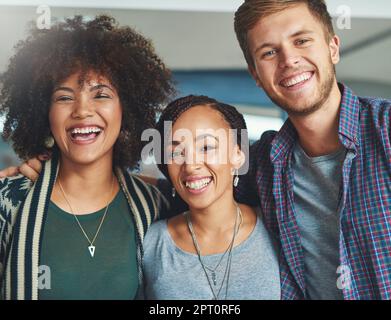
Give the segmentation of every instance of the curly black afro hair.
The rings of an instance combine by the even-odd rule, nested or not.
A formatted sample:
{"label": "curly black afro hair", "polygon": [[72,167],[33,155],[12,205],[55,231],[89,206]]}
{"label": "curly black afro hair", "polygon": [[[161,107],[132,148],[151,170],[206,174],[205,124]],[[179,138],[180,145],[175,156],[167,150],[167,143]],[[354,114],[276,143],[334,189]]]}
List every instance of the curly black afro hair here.
{"label": "curly black afro hair", "polygon": [[27,39],[18,43],[15,48],[17,53],[11,58],[7,71],[1,76],[0,115],[6,116],[3,133],[3,138],[7,141],[12,141],[14,150],[22,160],[47,152],[44,140],[51,134],[48,117],[53,88],[75,72],[80,72],[81,77],[91,71],[107,77],[118,92],[123,112],[121,133],[114,147],[114,164],[124,168],[133,168],[138,164],[142,148],[146,142],[141,142],[141,135],[144,129],[154,127],[157,113],[174,91],[170,72],[155,53],[151,42],[129,27],[119,27],[114,18],[102,14],[91,21],[84,21],[83,16],[76,16],[55,25],[49,30],[39,30],[33,27]]}

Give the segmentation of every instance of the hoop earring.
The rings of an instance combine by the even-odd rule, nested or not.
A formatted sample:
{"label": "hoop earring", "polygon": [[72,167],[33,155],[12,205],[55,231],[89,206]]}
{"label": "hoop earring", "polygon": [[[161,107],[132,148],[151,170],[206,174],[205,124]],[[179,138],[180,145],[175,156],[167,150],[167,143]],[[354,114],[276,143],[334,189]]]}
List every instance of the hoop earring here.
{"label": "hoop earring", "polygon": [[55,140],[54,140],[53,136],[49,135],[51,136],[49,136],[45,139],[44,144],[47,149],[49,149],[53,148],[54,144],[55,144]]}
{"label": "hoop earring", "polygon": [[235,174],[235,177],[233,183],[234,187],[237,187],[239,182],[239,176],[238,169],[235,169],[234,176]]}
{"label": "hoop earring", "polygon": [[175,198],[176,194],[176,190],[173,186],[172,188],[172,197]]}

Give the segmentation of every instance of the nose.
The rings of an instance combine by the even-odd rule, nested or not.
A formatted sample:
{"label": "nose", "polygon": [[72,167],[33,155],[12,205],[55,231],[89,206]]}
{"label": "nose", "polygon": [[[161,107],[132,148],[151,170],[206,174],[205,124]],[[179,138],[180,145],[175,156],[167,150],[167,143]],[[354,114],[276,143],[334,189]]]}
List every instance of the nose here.
{"label": "nose", "polygon": [[280,50],[279,61],[279,66],[281,69],[288,68],[296,67],[299,63],[301,58],[298,52],[295,48],[285,47]]}
{"label": "nose", "polygon": [[194,171],[201,169],[202,165],[202,161],[199,156],[197,158],[197,154],[196,152],[188,151],[190,152],[186,152],[184,162],[185,172],[188,174],[194,173]]}
{"label": "nose", "polygon": [[83,119],[89,117],[93,115],[93,108],[94,108],[92,103],[90,103],[86,97],[80,96],[75,101],[72,116],[77,119]]}

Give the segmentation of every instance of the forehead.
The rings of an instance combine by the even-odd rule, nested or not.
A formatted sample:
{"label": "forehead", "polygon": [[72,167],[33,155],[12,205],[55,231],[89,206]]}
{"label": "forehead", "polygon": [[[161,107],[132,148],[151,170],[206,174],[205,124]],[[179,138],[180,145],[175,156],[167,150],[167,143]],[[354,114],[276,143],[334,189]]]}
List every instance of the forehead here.
{"label": "forehead", "polygon": [[79,88],[92,86],[98,84],[110,84],[110,82],[108,78],[104,75],[98,73],[94,71],[80,72],[82,71],[76,71],[64,79],[60,81],[59,80],[59,85],[65,85],[79,87]]}
{"label": "forehead", "polygon": [[181,129],[187,129],[193,132],[198,131],[211,129],[215,130],[220,129],[230,130],[230,126],[219,111],[208,106],[194,106],[180,115],[173,125],[173,131]]}
{"label": "forehead", "polygon": [[305,30],[323,34],[323,26],[319,20],[315,18],[308,8],[306,4],[298,4],[282,11],[265,17],[260,19],[248,33],[248,40],[250,47],[254,47],[263,42],[266,41],[276,42],[282,39],[288,38],[299,31]]}

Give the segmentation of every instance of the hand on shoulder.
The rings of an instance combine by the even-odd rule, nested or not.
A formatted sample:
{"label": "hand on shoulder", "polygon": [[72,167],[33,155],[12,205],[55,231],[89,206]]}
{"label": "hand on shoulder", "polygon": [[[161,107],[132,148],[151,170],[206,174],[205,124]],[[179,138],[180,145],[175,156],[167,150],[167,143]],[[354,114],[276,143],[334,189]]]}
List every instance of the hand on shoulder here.
{"label": "hand on shoulder", "polygon": [[4,169],[0,171],[0,179],[8,177],[13,177],[19,175],[17,174],[21,174],[29,179],[34,182],[38,179],[39,175],[42,170],[42,165],[41,161],[45,161],[49,159],[49,157],[45,155],[40,155],[40,156],[33,158],[30,159],[23,163],[18,167],[16,166],[12,166]]}

